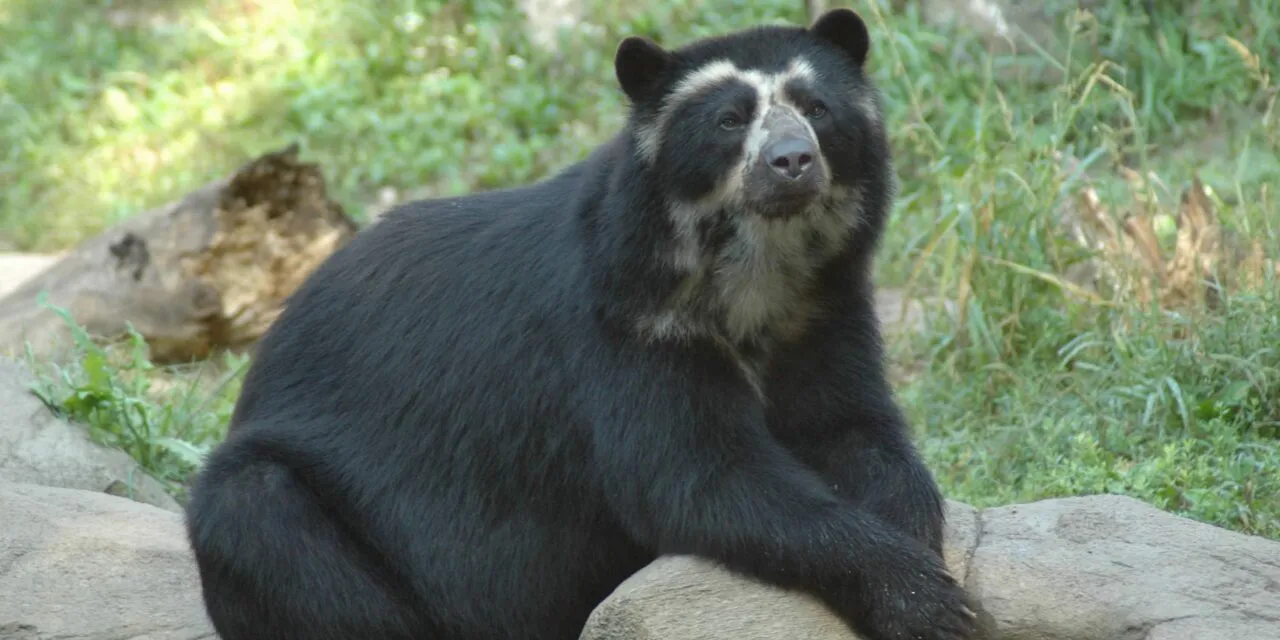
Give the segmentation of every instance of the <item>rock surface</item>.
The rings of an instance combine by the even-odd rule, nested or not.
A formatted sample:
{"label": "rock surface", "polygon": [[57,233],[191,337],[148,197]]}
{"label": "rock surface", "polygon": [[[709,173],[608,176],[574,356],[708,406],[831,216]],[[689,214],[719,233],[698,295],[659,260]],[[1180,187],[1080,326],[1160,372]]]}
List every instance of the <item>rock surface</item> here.
{"label": "rock surface", "polygon": [[[702,559],[689,556],[667,556],[658,559],[623,583],[596,608],[585,627],[580,640],[857,640],[861,639],[814,597],[741,578]],[[960,579],[967,573],[972,554],[979,541],[979,511],[968,505],[949,500],[944,555],[953,573]]]}
{"label": "rock surface", "polygon": [[596,608],[585,627],[580,640],[849,640],[859,638],[814,598],[746,580],[717,568],[709,562],[692,556],[665,556],[656,560],[620,585],[611,596]]}
{"label": "rock surface", "polygon": [[[948,502],[947,563],[982,604],[983,639],[1021,640],[1280,640],[1280,542],[1247,536],[1169,514],[1140,501],[1117,495],[1048,500],[980,511],[958,502]],[[627,581],[594,611],[580,640],[853,640],[857,638],[811,597],[745,580],[693,557],[661,557]]]}
{"label": "rock surface", "polygon": [[24,363],[0,356],[0,480],[102,492],[113,485],[131,490],[133,499],[175,512],[182,510],[160,483],[143,472],[132,458],[123,452],[96,444],[89,437],[85,427],[66,423],[56,418],[30,389],[35,377]]}
{"label": "rock surface", "polygon": [[[982,510],[949,501],[945,551],[947,563],[980,603],[986,639],[1030,640],[1280,640],[1280,542],[1247,536],[1169,514],[1135,499],[1115,495],[1057,499]],[[59,422],[28,389],[33,379],[24,364],[0,358],[0,640],[72,639],[101,640],[215,640],[200,600],[198,577],[187,546],[179,506],[125,454],[92,443],[82,427]],[[855,636],[813,597],[753,582],[692,557],[663,557],[630,578],[593,612],[580,640],[855,640]],[[136,500],[106,494],[109,486],[133,481]]]}
{"label": "rock surface", "polygon": [[982,533],[965,583],[998,622],[1002,640],[1090,640],[1095,639],[1188,640],[1280,640],[1280,542],[1248,536],[1172,515],[1135,499],[1118,495],[1060,499],[982,510]]}
{"label": "rock surface", "polygon": [[[1136,500],[1111,495],[1053,500],[981,511],[950,501],[946,553],[948,563],[981,602],[986,639],[1011,640],[1280,640],[1280,543],[1242,535],[1167,514]],[[0,603],[0,638],[18,640],[53,638],[95,640],[215,640],[200,599],[198,578],[178,514],[103,493],[0,482]],[[580,637],[584,640],[857,640],[841,623],[813,598],[746,580],[700,559],[670,556],[659,559],[624,583],[596,609]]]}
{"label": "rock surface", "polygon": [[213,640],[217,638],[205,615],[200,596],[198,576],[189,553],[180,516],[152,506],[105,494],[0,481],[0,574],[0,638],[7,640]]}

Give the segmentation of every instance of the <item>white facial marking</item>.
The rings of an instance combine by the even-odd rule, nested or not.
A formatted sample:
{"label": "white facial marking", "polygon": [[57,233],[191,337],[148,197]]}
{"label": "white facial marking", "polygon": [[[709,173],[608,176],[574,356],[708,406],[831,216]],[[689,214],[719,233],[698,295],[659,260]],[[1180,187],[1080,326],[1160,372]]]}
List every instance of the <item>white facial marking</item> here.
{"label": "white facial marking", "polygon": [[666,127],[674,107],[693,95],[731,79],[739,74],[737,67],[731,61],[719,60],[702,67],[681,79],[666,98],[657,119],[652,125],[644,127],[637,131],[637,142],[642,156],[649,162],[653,162],[658,152],[661,141],[661,133]]}
{"label": "white facial marking", "polygon": [[732,80],[744,83],[755,88],[758,100],[749,135],[756,135],[757,145],[747,145],[748,153],[758,152],[759,146],[767,136],[767,131],[762,131],[762,124],[771,109],[776,106],[792,109],[798,116],[802,110],[785,98],[785,85],[793,79],[805,80],[812,83],[820,80],[813,66],[806,59],[798,57],[791,61],[787,69],[779,73],[766,73],[753,69],[741,69],[730,60],[716,60],[703,66],[681,79],[665,98],[654,122],[637,130],[637,143],[642,157],[649,162],[655,161],[661,144],[662,135],[676,108],[692,96]]}
{"label": "white facial marking", "polygon": [[[697,337],[711,338],[733,358],[756,393],[764,398],[761,380],[769,343],[798,335],[821,308],[821,301],[807,296],[806,289],[819,267],[838,253],[861,220],[864,193],[838,184],[807,210],[785,218],[767,218],[744,210],[744,182],[769,137],[767,123],[776,110],[785,110],[805,127],[812,139],[818,139],[802,108],[788,97],[785,88],[793,79],[816,83],[822,80],[811,63],[799,57],[778,74],[740,68],[727,59],[711,62],[679,81],[662,105],[654,122],[637,132],[639,150],[646,162],[655,162],[667,124],[677,108],[694,95],[731,80],[755,88],[756,106],[744,138],[743,151],[734,167],[726,167],[715,189],[695,202],[669,202],[670,218],[674,231],[671,245],[664,247],[662,259],[685,278],[661,309],[641,320],[637,328],[651,339],[685,340]],[[699,228],[702,223],[726,225],[727,239],[718,247],[705,246]],[[855,108],[875,114],[871,121],[879,125],[878,107],[873,98],[856,97]],[[752,341],[766,350],[765,359],[744,357],[739,345]],[[830,181],[830,168],[820,154],[816,167]]]}
{"label": "white facial marking", "polygon": [[700,264],[702,251],[697,227],[703,215],[695,206],[677,204],[671,208],[670,216],[674,229],[674,237],[675,245],[671,250],[671,263],[679,272],[690,272],[696,270]]}
{"label": "white facial marking", "polygon": [[680,102],[701,91],[741,75],[742,71],[732,62],[727,60],[716,60],[696,70],[679,81],[670,93],[664,104],[670,105]]}
{"label": "white facial marking", "polygon": [[661,141],[661,132],[665,129],[675,107],[693,95],[737,77],[740,73],[737,67],[731,61],[719,60],[702,67],[681,79],[666,98],[656,120],[653,124],[638,131],[638,144],[643,157],[651,163],[656,157]]}

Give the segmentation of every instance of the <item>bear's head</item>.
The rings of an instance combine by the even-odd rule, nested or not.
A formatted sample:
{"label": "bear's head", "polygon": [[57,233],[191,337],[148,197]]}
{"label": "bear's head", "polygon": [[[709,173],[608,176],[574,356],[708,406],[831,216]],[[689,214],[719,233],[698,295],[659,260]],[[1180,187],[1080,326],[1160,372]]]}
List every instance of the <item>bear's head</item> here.
{"label": "bear's head", "polygon": [[686,47],[668,50],[650,40],[632,35],[619,44],[615,58],[616,78],[632,105],[630,128],[636,153],[675,207],[706,216],[714,212],[776,220],[843,214],[850,224],[874,222],[864,218],[881,214],[892,179],[878,93],[863,73],[869,49],[869,31],[860,16],[849,9],[835,9],[824,14],[809,27],[765,26],[694,42]]}

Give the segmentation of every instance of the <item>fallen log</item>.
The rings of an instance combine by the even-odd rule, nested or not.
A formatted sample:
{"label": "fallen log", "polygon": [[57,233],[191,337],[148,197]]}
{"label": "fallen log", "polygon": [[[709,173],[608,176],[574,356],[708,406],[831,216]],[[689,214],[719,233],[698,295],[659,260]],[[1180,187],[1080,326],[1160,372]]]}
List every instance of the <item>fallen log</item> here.
{"label": "fallen log", "polygon": [[134,216],[78,246],[48,268],[0,299],[0,352],[23,353],[27,343],[38,358],[55,358],[70,345],[70,328],[51,306],[63,309],[96,340],[109,341],[126,336],[130,325],[147,341],[153,362],[168,363],[204,359],[216,351],[243,349],[255,343],[279,313],[284,301],[318,264],[353,236],[358,227],[328,195],[320,167],[299,161],[297,144],[255,158],[229,175],[205,185],[178,200]]}

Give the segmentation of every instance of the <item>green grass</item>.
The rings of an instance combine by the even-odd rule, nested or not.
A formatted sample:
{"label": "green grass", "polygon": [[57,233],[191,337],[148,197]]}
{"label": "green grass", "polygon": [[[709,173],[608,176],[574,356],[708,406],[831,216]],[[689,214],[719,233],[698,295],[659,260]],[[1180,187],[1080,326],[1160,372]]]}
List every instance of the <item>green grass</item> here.
{"label": "green grass", "polygon": [[[1211,187],[1225,225],[1279,253],[1280,126],[1275,107],[1280,66],[1280,1],[1210,0],[1162,4],[1154,22],[1127,0],[1104,1],[1091,15],[1059,10],[1054,39],[1043,51],[1022,47],[1017,56],[989,49],[975,35],[926,24],[912,7],[892,15],[885,0],[855,2],[873,30],[872,68],[885,92],[902,193],[881,255],[881,282],[959,301],[961,315],[936,320],[926,335],[895,348],[895,356],[920,361],[921,372],[900,390],[930,461],[950,496],[983,505],[1098,492],[1121,492],[1220,526],[1280,539],[1280,315],[1275,288],[1233,296],[1223,310],[1198,315],[1072,300],[1049,278],[1083,258],[1056,218],[1088,179],[1112,209],[1129,210],[1136,196],[1171,209],[1194,174]],[[162,9],[169,20],[156,27],[113,28],[106,2],[0,0],[0,211],[0,235],[21,249],[62,249],[132,212],[164,202],[266,150],[295,140],[324,167],[339,200],[358,216],[384,186],[421,195],[455,193],[535,180],[581,157],[621,123],[622,110],[610,62],[618,38],[638,32],[669,43],[769,20],[802,21],[802,3],[794,0],[680,0],[662,3],[587,2],[590,26],[565,38],[557,54],[533,46],[510,3],[233,0],[124,4]],[[202,449],[216,441],[235,391],[224,390],[213,405],[179,410],[156,437],[70,392],[87,388],[115,403],[155,395],[83,370],[69,373],[51,400],[108,433],[142,433],[122,444],[170,479],[190,471],[179,455],[148,453],[149,441],[169,436]],[[1122,166],[1154,178],[1137,192],[1118,175]],[[178,401],[151,398],[151,412]],[[1066,156],[1084,168],[1073,174]]]}
{"label": "green grass", "polygon": [[115,344],[96,344],[64,309],[54,308],[71,329],[76,357],[64,364],[37,362],[28,352],[26,360],[39,375],[33,391],[56,415],[86,425],[92,441],[125,451],[139,463],[139,468],[162,484],[179,500],[185,500],[187,483],[212,447],[222,440],[249,359],[225,353],[220,361],[211,361],[184,366],[158,366],[149,361],[147,345],[140,335],[131,329],[128,339]]}
{"label": "green grass", "polygon": [[1152,313],[1130,312],[1131,328],[1119,329],[1112,317],[1095,321],[1091,329],[1066,328],[1058,318],[1046,317],[1025,357],[970,368],[956,361],[943,340],[938,343],[931,371],[902,393],[915,421],[929,426],[925,453],[952,496],[982,506],[1078,494],[1119,493],[1136,496],[1172,511],[1245,532],[1280,538],[1280,389],[1280,299],[1269,297],[1236,297],[1221,316],[1196,320],[1197,340],[1177,339],[1176,329],[1190,322]]}

